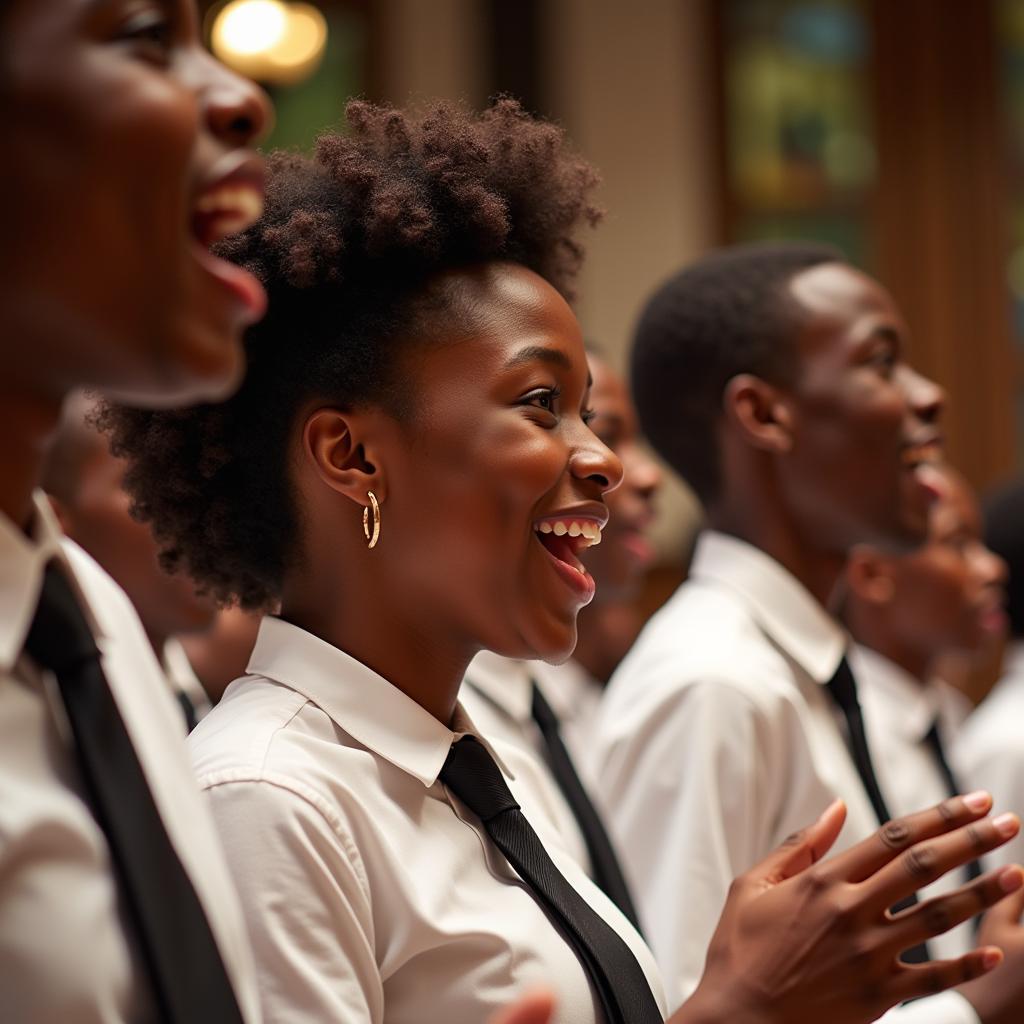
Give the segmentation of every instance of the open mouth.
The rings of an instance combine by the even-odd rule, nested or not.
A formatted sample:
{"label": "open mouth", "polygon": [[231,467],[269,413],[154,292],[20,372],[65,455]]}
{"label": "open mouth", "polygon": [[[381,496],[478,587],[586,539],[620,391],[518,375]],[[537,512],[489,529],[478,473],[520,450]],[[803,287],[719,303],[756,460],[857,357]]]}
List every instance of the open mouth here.
{"label": "open mouth", "polygon": [[242,306],[247,322],[254,322],[262,317],[266,310],[267,298],[261,283],[248,271],[211,253],[209,248],[219,241],[246,230],[262,216],[264,203],[263,188],[261,181],[245,179],[224,180],[201,193],[193,204],[191,224],[197,259],[208,272],[230,290]]}
{"label": "open mouth", "polygon": [[537,538],[553,559],[576,575],[582,581],[593,587],[591,578],[580,560],[579,555],[585,549],[600,543],[602,526],[595,520],[564,517],[551,517],[534,522],[534,530]]}
{"label": "open mouth", "polygon": [[941,438],[931,438],[924,441],[906,444],[902,451],[902,460],[904,465],[911,470],[917,469],[920,465],[929,464],[933,465],[942,461],[944,450]]}
{"label": "open mouth", "polygon": [[263,193],[255,184],[226,183],[213,188],[200,195],[194,204],[192,222],[193,232],[202,245],[208,248],[216,242],[245,230],[259,219],[263,211]]}
{"label": "open mouth", "polygon": [[904,470],[912,475],[922,490],[928,494],[931,500],[943,497],[947,490],[946,480],[939,468],[944,458],[944,445],[941,437],[931,436],[926,439],[905,444],[901,453],[901,457]]}

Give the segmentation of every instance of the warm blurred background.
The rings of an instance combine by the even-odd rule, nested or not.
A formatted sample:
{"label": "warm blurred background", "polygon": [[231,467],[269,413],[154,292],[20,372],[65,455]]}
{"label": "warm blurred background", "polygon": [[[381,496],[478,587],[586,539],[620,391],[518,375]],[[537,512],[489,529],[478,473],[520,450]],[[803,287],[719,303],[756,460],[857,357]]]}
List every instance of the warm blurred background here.
{"label": "warm blurred background", "polygon": [[[497,92],[511,92],[532,109],[558,120],[604,175],[602,199],[610,214],[591,244],[578,307],[586,333],[620,364],[638,305],[660,278],[709,246],[742,238],[793,237],[829,240],[890,285],[914,330],[912,358],[949,391],[948,433],[951,458],[982,491],[1024,466],[1024,0],[519,0],[331,0],[286,4],[271,0],[208,4],[207,29],[220,53],[268,85],[279,109],[273,144],[306,147],[321,128],[337,123],[350,95],[404,103],[420,98],[455,97],[479,105]],[[666,564],[678,567],[692,510],[680,489],[668,498],[660,544]]]}

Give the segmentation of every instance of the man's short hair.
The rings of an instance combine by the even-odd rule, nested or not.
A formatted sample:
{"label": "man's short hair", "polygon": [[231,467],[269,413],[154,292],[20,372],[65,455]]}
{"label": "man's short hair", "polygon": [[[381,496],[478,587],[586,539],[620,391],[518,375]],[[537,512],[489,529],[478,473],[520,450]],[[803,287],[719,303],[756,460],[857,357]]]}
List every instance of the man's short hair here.
{"label": "man's short hair", "polygon": [[799,366],[794,338],[799,322],[796,304],[785,294],[785,286],[797,273],[818,264],[844,261],[840,252],[826,245],[793,243],[764,243],[731,247],[713,252],[670,278],[651,296],[640,317],[633,342],[631,372],[633,393],[643,431],[659,454],[685,479],[705,505],[717,497],[721,485],[717,431],[724,389],[731,378],[746,372],[782,386],[793,382]]}

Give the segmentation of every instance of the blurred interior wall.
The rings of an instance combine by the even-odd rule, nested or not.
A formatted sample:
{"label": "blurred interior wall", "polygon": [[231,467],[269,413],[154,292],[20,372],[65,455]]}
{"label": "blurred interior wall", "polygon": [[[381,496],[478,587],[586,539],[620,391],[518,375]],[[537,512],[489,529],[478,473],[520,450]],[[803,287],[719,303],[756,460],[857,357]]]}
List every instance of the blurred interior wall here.
{"label": "blurred interior wall", "polygon": [[463,100],[477,107],[485,101],[489,86],[487,34],[487,5],[485,0],[377,0],[373,6],[375,85],[380,99],[401,105],[417,100],[434,99]]}
{"label": "blurred interior wall", "polygon": [[[546,0],[542,5],[541,81],[549,112],[565,126],[573,142],[600,170],[604,181],[599,197],[608,215],[591,240],[579,287],[578,309],[585,333],[623,370],[638,309],[652,290],[671,273],[715,243],[715,206],[709,199],[715,192],[714,107],[706,9],[704,3],[653,0],[631,5],[611,0]],[[696,515],[695,499],[671,476],[663,497],[655,541],[663,558],[678,561],[687,545]]]}

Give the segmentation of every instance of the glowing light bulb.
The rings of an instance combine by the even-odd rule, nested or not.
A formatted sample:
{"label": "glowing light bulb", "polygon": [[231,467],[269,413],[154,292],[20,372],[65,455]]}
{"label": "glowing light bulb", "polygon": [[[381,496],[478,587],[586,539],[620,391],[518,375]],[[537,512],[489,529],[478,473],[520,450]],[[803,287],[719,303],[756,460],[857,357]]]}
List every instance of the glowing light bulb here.
{"label": "glowing light bulb", "polygon": [[327,20],[318,8],[308,3],[288,3],[281,0],[231,0],[216,14],[211,33],[211,45],[217,56],[226,64],[243,74],[263,82],[282,85],[293,84],[309,76],[318,66],[326,48],[327,34]]}
{"label": "glowing light bulb", "polygon": [[214,24],[212,41],[215,52],[225,60],[233,56],[247,57],[265,53],[279,43],[287,31],[288,13],[282,0],[234,0],[220,11]]}
{"label": "glowing light bulb", "polygon": [[305,71],[309,66],[318,62],[326,44],[327,28],[325,18],[318,8],[304,3],[291,3],[288,8],[287,27],[279,42],[268,50],[267,55],[269,62],[283,70]]}

